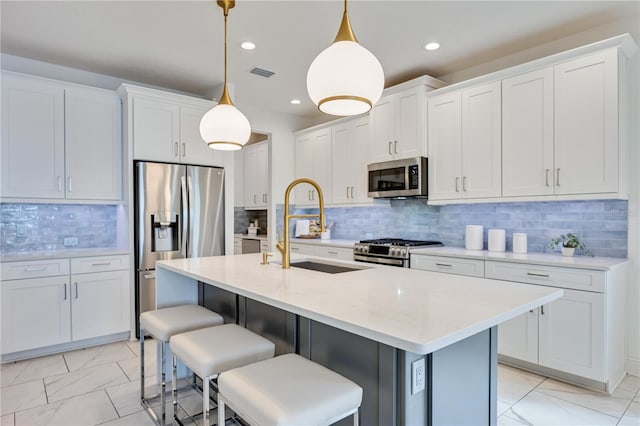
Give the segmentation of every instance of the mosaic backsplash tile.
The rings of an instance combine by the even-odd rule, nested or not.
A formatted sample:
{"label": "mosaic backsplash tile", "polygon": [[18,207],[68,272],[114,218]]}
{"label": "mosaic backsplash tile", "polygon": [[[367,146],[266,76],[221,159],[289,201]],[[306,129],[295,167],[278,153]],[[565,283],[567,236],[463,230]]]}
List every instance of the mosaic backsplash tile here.
{"label": "mosaic backsplash tile", "polygon": [[[339,208],[326,208],[327,223],[335,222],[331,238],[355,240],[370,238],[392,237],[414,239],[438,240],[451,247],[465,247],[465,228],[467,224],[484,225],[484,244],[487,249],[488,230],[494,228],[506,230],[506,251],[512,251],[512,235],[516,232],[528,233],[528,251],[538,253],[551,252],[547,245],[551,238],[567,232],[574,232],[596,256],[617,257],[622,258],[627,257],[628,202],[623,200],[565,201],[508,203],[469,204],[438,206],[429,206],[426,200],[416,199],[393,200],[388,204],[363,207]],[[282,229],[282,206],[278,206],[278,230]],[[295,210],[299,213],[317,213],[317,209]]]}
{"label": "mosaic backsplash tile", "polygon": [[[86,205],[1,203],[0,207],[1,211],[0,230],[0,250],[1,254],[34,252],[72,248],[115,248],[117,244],[117,206],[111,205]],[[65,245],[65,238],[72,238],[68,243],[74,243],[73,238],[77,238],[77,245]]]}

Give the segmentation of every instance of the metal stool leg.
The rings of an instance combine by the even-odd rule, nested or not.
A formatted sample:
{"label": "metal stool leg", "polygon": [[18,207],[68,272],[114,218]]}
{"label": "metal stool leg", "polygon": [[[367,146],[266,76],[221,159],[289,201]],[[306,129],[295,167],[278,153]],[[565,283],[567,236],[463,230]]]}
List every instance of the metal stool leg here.
{"label": "metal stool leg", "polygon": [[180,424],[177,413],[178,413],[178,404],[177,400],[178,396],[177,381],[177,359],[174,354],[172,357],[172,387],[173,409],[173,416],[176,421]]}
{"label": "metal stool leg", "polygon": [[145,384],[144,353],[144,329],[140,328],[140,373],[141,389],[140,391],[141,403],[144,403],[145,399],[144,393],[145,389]]}
{"label": "metal stool leg", "polygon": [[223,397],[222,399],[218,393],[218,403],[217,401],[218,408],[217,406],[218,414],[218,421],[217,425],[220,426],[224,426],[225,424],[225,403],[223,399]]}
{"label": "metal stool leg", "polygon": [[210,414],[209,403],[210,381],[210,377],[202,377],[203,383],[203,426],[210,426]]}
{"label": "metal stool leg", "polygon": [[161,344],[161,360],[162,364],[161,369],[161,411],[162,425],[166,425],[166,374],[165,370],[166,358],[166,342],[162,341]]}

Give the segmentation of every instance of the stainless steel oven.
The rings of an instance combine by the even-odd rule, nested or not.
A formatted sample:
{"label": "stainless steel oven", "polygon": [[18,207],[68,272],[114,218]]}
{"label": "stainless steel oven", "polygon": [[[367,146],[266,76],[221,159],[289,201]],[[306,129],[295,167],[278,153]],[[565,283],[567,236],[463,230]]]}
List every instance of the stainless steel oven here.
{"label": "stainless steel oven", "polygon": [[427,197],[428,193],[427,182],[427,158],[423,157],[415,157],[413,158],[368,164],[368,196],[374,198],[393,198],[416,197]]}
{"label": "stainless steel oven", "polygon": [[410,252],[411,248],[418,248],[443,246],[442,242],[436,241],[412,240],[385,238],[384,239],[366,240],[361,241],[355,244],[353,258],[357,261],[403,267],[410,267]]}

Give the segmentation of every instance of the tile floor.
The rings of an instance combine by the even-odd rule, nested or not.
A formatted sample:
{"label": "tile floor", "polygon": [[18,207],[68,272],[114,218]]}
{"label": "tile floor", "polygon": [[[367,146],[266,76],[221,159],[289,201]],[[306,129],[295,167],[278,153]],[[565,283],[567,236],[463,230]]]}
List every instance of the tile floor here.
{"label": "tile floor", "polygon": [[[119,342],[15,363],[5,364],[0,367],[0,426],[71,425],[142,426],[154,424],[138,403],[139,387],[139,342]],[[599,425],[640,425],[640,378],[628,375],[611,397],[579,388],[548,378],[500,364],[498,372],[498,425]],[[201,396],[193,390],[180,394],[179,417],[187,417],[201,411]],[[156,365],[155,345],[148,345],[145,356],[149,371],[155,371]],[[157,387],[154,376],[148,378],[147,390],[151,395]],[[186,426],[194,423],[186,421]]]}

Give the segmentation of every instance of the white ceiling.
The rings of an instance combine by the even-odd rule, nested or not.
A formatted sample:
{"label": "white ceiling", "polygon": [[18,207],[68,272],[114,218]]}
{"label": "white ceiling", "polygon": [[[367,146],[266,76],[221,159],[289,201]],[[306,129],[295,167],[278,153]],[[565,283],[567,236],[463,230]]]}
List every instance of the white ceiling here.
{"label": "white ceiling", "polygon": [[[221,10],[213,1],[2,1],[0,5],[1,21],[1,52],[80,69],[211,98],[223,80],[223,20]],[[589,29],[638,15],[638,1],[363,1],[353,0],[348,4],[351,23],[359,42],[375,54],[384,68],[387,86],[424,74],[439,77]],[[234,86],[233,98],[237,106],[250,105],[315,119],[322,118],[306,95],[306,72],[313,58],[333,41],[341,18],[343,1],[239,1],[229,14],[229,80]],[[248,73],[255,65],[276,72],[269,80]],[[428,52],[422,48],[426,42],[436,40],[442,45],[440,51]],[[252,40],[258,47],[252,51],[244,51],[238,46],[245,40]],[[291,98],[302,99],[302,105],[293,106],[288,103]]]}

